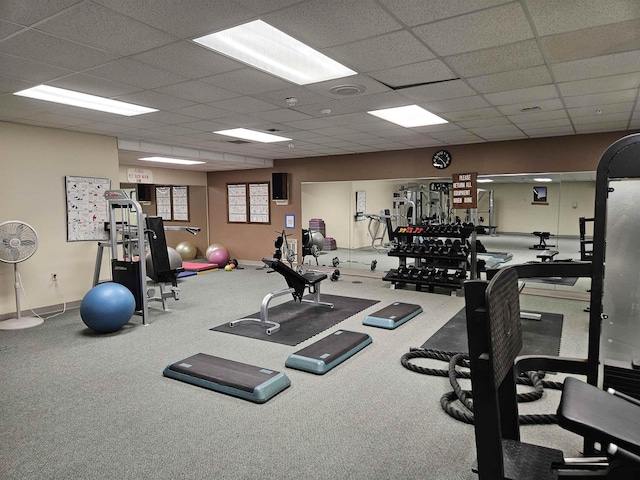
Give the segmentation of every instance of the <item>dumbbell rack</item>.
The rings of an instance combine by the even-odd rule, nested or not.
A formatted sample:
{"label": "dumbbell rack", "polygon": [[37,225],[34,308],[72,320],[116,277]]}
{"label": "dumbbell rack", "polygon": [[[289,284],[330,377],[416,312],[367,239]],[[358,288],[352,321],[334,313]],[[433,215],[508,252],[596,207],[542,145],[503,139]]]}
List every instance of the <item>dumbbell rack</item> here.
{"label": "dumbbell rack", "polygon": [[[390,270],[382,280],[391,282],[393,288],[400,288],[408,284],[415,285],[416,290],[421,291],[424,287],[430,292],[434,292],[436,287],[458,290],[462,288],[469,272],[472,279],[477,277],[476,232],[474,226],[470,225],[436,225],[397,227],[392,235],[395,245],[387,255],[399,258],[399,268]],[[413,265],[407,265],[407,259],[414,259]]]}

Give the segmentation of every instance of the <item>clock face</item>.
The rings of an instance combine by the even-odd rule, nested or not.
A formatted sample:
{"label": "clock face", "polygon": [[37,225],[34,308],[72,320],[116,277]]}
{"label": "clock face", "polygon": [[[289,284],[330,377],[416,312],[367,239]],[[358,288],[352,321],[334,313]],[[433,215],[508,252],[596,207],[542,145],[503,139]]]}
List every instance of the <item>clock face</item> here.
{"label": "clock face", "polygon": [[432,159],[432,163],[435,168],[442,169],[447,168],[451,163],[452,158],[450,153],[444,150],[440,150],[435,153]]}

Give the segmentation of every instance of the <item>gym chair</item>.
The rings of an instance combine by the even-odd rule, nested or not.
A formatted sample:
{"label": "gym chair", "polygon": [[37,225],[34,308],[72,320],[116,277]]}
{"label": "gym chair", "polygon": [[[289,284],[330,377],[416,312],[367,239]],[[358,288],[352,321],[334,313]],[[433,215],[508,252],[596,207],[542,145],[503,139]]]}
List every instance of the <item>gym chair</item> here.
{"label": "gym chair", "polygon": [[[158,216],[148,216],[146,219],[147,230],[151,233],[149,240],[150,254],[153,267],[153,272],[147,272],[149,277],[159,285],[160,297],[155,297],[154,289],[149,289],[147,293],[149,300],[162,302],[163,310],[167,310],[166,299],[172,297],[175,301],[179,300],[179,294],[180,290],[178,286],[177,280],[179,273],[183,272],[184,268],[180,267],[172,269],[170,265],[166,241],[165,231],[162,217]],[[165,292],[163,286],[166,282],[171,284],[170,291]]]}
{"label": "gym chair", "polygon": [[[291,293],[293,297],[294,301],[310,303],[326,306],[333,308],[333,303],[323,302],[320,299],[320,283],[324,280],[328,278],[326,274],[318,274],[310,273],[300,274],[279,260],[274,258],[263,258],[262,261],[270,268],[284,277],[289,288],[267,294],[262,300],[259,319],[247,318],[236,320],[229,323],[230,328],[238,324],[249,323],[256,323],[266,327],[266,334],[270,335],[280,330],[280,325],[279,323],[268,320],[268,309],[270,301],[274,298]],[[308,299],[302,298],[307,290],[313,295],[313,299]]]}
{"label": "gym chair", "polygon": [[557,416],[558,425],[599,445],[603,457],[593,458],[565,459],[560,450],[520,442],[516,388],[516,377],[525,371],[548,371],[581,374],[586,372],[586,360],[544,356],[518,356],[522,346],[522,334],[520,322],[518,275],[513,268],[499,269],[491,281],[473,280],[465,283],[465,293],[477,456],[477,472],[480,480],[540,480],[570,477],[575,478],[606,478],[623,480],[640,478],[640,402],[617,392],[606,392],[573,377],[566,378]]}

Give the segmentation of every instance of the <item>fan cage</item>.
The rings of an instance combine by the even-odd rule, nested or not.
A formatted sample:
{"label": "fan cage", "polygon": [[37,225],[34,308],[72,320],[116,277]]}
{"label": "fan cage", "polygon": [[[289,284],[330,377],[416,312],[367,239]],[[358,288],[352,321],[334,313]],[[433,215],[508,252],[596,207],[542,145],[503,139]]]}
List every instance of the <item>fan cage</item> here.
{"label": "fan cage", "polygon": [[0,224],[0,261],[7,263],[18,263],[26,260],[32,256],[36,251],[38,246],[38,238],[34,228],[25,222],[17,221],[8,221]]}

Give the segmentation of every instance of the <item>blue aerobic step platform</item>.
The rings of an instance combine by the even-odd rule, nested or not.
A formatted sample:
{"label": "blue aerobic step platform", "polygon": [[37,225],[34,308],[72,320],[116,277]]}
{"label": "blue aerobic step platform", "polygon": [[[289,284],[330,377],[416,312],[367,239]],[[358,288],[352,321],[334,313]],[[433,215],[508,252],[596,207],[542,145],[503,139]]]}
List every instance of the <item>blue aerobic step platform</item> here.
{"label": "blue aerobic step platform", "polygon": [[291,381],[284,373],[205,354],[199,353],[185,358],[167,366],[163,372],[164,376],[219,392],[234,396],[257,403],[263,403],[291,385]]}
{"label": "blue aerobic step platform", "polygon": [[334,333],[325,337],[310,345],[290,355],[285,363],[287,367],[305,371],[316,374],[321,375],[325,373],[346,360],[361,350],[372,342],[371,338],[368,334],[344,330],[339,330]]}
{"label": "blue aerobic step platform", "polygon": [[390,305],[368,316],[367,315],[363,321],[364,326],[365,325],[388,329],[394,329],[406,322],[412,318],[423,312],[422,307],[418,305],[399,302],[395,302]]}

